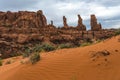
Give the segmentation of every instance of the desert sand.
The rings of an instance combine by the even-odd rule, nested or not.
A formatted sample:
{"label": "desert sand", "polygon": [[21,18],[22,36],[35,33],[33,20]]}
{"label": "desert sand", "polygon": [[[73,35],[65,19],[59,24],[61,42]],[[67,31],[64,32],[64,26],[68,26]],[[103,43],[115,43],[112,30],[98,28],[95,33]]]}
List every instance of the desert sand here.
{"label": "desert sand", "polygon": [[[119,42],[120,36],[119,36],[109,39],[105,40],[99,43],[84,47],[75,48],[58,50],[50,52],[41,53],[41,60],[35,64],[34,65],[30,64],[21,64],[20,62],[21,58],[15,62],[10,64],[6,65],[0,67],[0,80],[120,80],[120,40]],[[110,54],[105,55],[100,52],[108,51],[106,52]]]}

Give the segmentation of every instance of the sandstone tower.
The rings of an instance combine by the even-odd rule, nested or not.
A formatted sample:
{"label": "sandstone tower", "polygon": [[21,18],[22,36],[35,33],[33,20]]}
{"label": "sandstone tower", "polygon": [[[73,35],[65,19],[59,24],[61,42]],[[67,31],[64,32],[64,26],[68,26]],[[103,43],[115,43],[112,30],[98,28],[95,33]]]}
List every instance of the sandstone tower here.
{"label": "sandstone tower", "polygon": [[86,30],[86,26],[83,24],[82,19],[80,15],[78,15],[78,22],[77,29],[84,31]]}
{"label": "sandstone tower", "polygon": [[63,17],[63,22],[64,28],[68,28],[67,19],[64,15]]}
{"label": "sandstone tower", "polygon": [[100,23],[98,25],[97,20],[97,19],[95,15],[93,13],[91,16],[90,24],[91,26],[91,30],[94,31],[98,31],[102,29],[102,27]]}

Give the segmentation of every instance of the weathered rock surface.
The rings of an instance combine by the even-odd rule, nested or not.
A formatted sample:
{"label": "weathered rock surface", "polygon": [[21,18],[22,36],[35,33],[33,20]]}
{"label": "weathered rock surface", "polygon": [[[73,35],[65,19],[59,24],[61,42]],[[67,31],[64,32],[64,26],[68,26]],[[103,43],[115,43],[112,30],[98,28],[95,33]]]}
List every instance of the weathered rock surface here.
{"label": "weathered rock surface", "polygon": [[85,41],[93,39],[93,38],[100,39],[107,38],[114,33],[115,30],[102,30],[101,25],[102,24],[97,24],[97,20],[95,16],[94,15],[91,19],[92,23],[91,22],[92,30],[93,31],[86,31],[86,27],[85,26],[82,22],[82,19],[79,14],[78,17],[78,23],[77,27],[68,26],[66,17],[64,15],[63,17],[63,21],[64,27],[60,28],[62,27],[56,28],[58,27],[54,26],[53,21],[51,21],[51,24],[47,25],[47,20],[42,11],[40,10],[36,12],[23,11],[15,12],[6,11],[8,12],[0,12],[0,54],[3,54],[0,57],[5,58],[12,56],[18,55],[22,53],[23,53],[26,48],[26,47],[30,47],[30,48],[35,46],[36,45],[44,43],[51,43],[55,45],[63,44],[68,43],[73,44],[71,45],[76,45],[80,44]]}
{"label": "weathered rock surface", "polygon": [[95,14],[91,15],[91,21],[90,22],[91,26],[91,30],[94,31],[98,31],[102,30],[102,27],[100,23],[98,25],[97,20],[97,19],[95,15],[93,15]]}
{"label": "weathered rock surface", "polygon": [[29,40],[29,36],[28,35],[20,34],[19,33],[17,42],[20,43],[24,43]]}
{"label": "weathered rock surface", "polygon": [[78,23],[77,28],[82,31],[86,31],[86,26],[83,24],[82,19],[80,15],[78,15]]}
{"label": "weathered rock surface", "polygon": [[64,28],[68,28],[67,19],[64,15],[63,17],[63,20]]}
{"label": "weathered rock surface", "polygon": [[43,14],[41,10],[37,11],[35,14],[35,12],[21,11],[17,12],[13,12],[13,13],[9,11],[5,12],[1,12],[0,15],[0,26],[9,27],[13,27],[18,28],[16,27],[21,28],[22,27],[27,28],[31,28],[35,27],[36,28],[43,27],[47,26],[47,22],[46,18]]}

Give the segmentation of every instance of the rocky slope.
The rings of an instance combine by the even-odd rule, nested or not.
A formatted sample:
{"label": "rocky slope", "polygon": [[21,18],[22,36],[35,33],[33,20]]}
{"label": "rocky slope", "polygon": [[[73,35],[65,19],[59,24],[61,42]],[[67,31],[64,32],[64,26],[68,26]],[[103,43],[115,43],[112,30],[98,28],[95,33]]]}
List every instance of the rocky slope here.
{"label": "rocky slope", "polygon": [[18,60],[16,62],[0,67],[0,79],[3,80],[119,80],[120,78],[120,60],[119,62],[120,56],[120,36],[105,40],[97,44],[92,45],[84,47],[74,48],[70,49],[66,49],[58,50],[46,53],[41,53],[41,60],[37,63],[33,65],[29,64],[20,64],[20,62],[21,58],[18,58]]}

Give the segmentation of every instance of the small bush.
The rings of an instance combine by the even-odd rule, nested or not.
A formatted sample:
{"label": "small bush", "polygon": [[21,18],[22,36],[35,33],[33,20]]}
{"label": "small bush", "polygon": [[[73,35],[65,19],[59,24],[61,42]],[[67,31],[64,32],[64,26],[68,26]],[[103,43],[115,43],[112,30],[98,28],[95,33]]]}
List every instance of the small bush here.
{"label": "small bush", "polygon": [[61,49],[65,48],[69,48],[74,47],[72,45],[68,44],[62,44],[57,48]]}
{"label": "small bush", "polygon": [[11,64],[11,60],[8,60],[8,62],[7,60],[5,64]]}
{"label": "small bush", "polygon": [[22,54],[16,53],[12,53],[8,55],[10,56],[8,57],[12,57],[19,56]]}
{"label": "small bush", "polygon": [[27,53],[31,53],[32,50],[29,48],[24,51]]}
{"label": "small bush", "polygon": [[40,54],[36,52],[37,53],[33,53],[30,57],[30,61],[33,65],[34,64],[40,60]]}
{"label": "small bush", "polygon": [[32,51],[35,52],[41,52],[43,50],[41,45],[36,45],[33,49]]}
{"label": "small bush", "polygon": [[43,50],[47,51],[51,51],[55,50],[55,47],[49,44],[43,44],[42,47]]}
{"label": "small bush", "polygon": [[37,45],[34,47],[32,52],[38,52],[47,51],[51,51],[55,50],[55,47],[49,44],[43,43],[45,44],[39,45]]}
{"label": "small bush", "polygon": [[86,42],[91,43],[92,43],[92,40],[90,38],[86,38]]}
{"label": "small bush", "polygon": [[20,61],[21,64],[24,64],[24,61]]}
{"label": "small bush", "polygon": [[22,53],[23,58],[29,57],[31,55],[28,53]]}
{"label": "small bush", "polygon": [[82,46],[82,47],[91,45],[92,44],[87,42],[80,45]]}
{"label": "small bush", "polygon": [[115,36],[120,35],[120,29],[119,29],[115,32]]}
{"label": "small bush", "polygon": [[1,58],[0,60],[0,66],[2,66],[3,65],[2,60]]}
{"label": "small bush", "polygon": [[97,42],[95,43],[98,43],[102,41],[104,41],[99,39],[95,41]]}
{"label": "small bush", "polygon": [[23,58],[28,57],[31,55],[32,51],[31,49],[27,48],[25,49],[25,53],[22,53]]}

